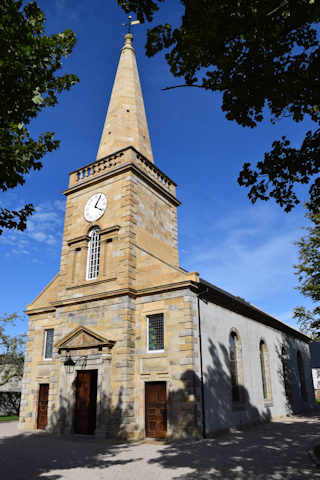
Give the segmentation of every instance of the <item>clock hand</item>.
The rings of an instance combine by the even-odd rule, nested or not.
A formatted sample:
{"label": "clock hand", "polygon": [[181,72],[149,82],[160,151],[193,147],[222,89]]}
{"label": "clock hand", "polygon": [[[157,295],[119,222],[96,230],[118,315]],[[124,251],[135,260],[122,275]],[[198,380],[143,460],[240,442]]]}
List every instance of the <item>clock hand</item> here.
{"label": "clock hand", "polygon": [[97,206],[101,197],[101,194],[100,194],[98,199],[95,205],[95,208],[99,208]]}

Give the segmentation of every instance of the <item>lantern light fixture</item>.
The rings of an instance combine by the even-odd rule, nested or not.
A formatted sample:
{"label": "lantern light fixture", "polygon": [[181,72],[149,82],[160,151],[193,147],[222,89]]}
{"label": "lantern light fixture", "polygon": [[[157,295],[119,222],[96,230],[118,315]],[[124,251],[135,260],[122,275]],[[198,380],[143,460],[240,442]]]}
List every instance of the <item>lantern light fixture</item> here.
{"label": "lantern light fixture", "polygon": [[68,356],[64,362],[64,365],[68,374],[73,373],[75,365],[75,363],[69,354]]}

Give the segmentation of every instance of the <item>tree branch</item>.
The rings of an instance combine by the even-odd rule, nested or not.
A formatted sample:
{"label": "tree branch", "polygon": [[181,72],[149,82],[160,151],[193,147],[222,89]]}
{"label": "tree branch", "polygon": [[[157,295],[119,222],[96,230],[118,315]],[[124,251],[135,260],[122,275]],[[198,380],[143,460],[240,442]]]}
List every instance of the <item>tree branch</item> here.
{"label": "tree branch", "polygon": [[8,374],[5,378],[5,379],[0,382],[0,387],[3,386],[11,380],[12,378],[17,377],[18,377],[18,375],[16,372],[12,374]]}
{"label": "tree branch", "polygon": [[181,85],[173,86],[160,89],[163,91],[179,88],[190,87],[194,87],[203,89],[207,89],[205,87],[201,85],[191,84],[183,84]]}

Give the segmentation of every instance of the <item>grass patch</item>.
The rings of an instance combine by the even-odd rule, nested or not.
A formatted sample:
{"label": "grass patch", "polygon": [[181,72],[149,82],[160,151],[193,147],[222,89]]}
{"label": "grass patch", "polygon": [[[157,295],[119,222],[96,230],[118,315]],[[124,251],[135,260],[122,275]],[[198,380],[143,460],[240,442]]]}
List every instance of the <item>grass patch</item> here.
{"label": "grass patch", "polygon": [[4,422],[17,421],[19,418],[20,417],[16,415],[13,415],[9,416],[0,416],[0,422]]}

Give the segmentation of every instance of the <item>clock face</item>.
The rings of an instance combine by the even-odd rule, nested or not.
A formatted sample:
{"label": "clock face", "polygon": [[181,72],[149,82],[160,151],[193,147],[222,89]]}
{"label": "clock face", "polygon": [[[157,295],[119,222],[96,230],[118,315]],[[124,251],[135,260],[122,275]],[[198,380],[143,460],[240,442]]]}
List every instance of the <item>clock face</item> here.
{"label": "clock face", "polygon": [[84,217],[88,222],[92,222],[97,220],[98,219],[104,214],[107,204],[107,200],[104,194],[102,193],[97,193],[90,197],[85,206],[84,211]]}

